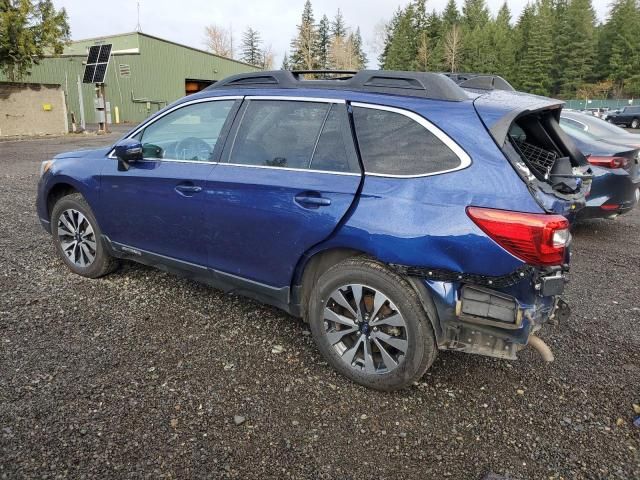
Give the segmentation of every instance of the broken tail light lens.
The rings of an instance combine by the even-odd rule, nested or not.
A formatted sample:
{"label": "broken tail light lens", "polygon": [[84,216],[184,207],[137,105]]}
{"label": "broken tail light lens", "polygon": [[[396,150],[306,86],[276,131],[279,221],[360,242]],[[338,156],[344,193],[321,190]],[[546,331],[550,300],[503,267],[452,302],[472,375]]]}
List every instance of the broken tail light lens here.
{"label": "broken tail light lens", "polygon": [[588,162],[592,165],[600,167],[613,169],[620,168],[626,168],[628,165],[628,159],[624,157],[614,156],[588,156]]}
{"label": "broken tail light lens", "polygon": [[547,266],[560,265],[564,263],[566,247],[570,241],[569,224],[567,219],[559,215],[537,214],[476,207],[467,207],[467,214],[487,235],[506,250],[528,264],[536,266]]}

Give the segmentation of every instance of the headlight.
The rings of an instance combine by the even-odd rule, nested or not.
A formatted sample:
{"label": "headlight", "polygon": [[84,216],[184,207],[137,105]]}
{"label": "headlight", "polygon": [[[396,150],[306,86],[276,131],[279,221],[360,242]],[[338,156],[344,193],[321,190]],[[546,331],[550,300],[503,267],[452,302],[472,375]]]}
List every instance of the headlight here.
{"label": "headlight", "polygon": [[54,162],[54,160],[46,160],[41,163],[40,170],[40,176],[43,176],[52,166]]}

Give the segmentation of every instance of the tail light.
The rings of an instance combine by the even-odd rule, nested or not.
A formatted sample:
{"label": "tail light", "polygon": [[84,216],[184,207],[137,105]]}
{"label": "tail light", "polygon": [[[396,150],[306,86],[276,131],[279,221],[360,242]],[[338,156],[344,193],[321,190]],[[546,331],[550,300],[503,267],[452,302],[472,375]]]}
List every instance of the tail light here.
{"label": "tail light", "polygon": [[599,207],[603,210],[610,211],[616,210],[620,208],[620,205],[618,204],[610,204],[608,205],[602,205]]}
{"label": "tail light", "polygon": [[530,265],[543,266],[561,265],[565,258],[565,249],[570,240],[569,223],[567,219],[559,215],[538,214],[474,207],[467,207],[467,214],[487,235],[506,250]]}
{"label": "tail light", "polygon": [[626,168],[628,165],[628,159],[624,157],[614,156],[588,156],[588,162],[592,165],[605,168],[609,168],[613,169],[620,168]]}

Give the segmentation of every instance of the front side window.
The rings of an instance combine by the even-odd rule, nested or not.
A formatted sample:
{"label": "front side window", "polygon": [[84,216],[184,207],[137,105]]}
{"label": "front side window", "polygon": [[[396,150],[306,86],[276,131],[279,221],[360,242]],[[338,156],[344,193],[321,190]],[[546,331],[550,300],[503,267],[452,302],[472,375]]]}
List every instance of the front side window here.
{"label": "front side window", "polygon": [[330,104],[302,101],[266,100],[250,100],[245,110],[230,153],[230,162],[234,164],[302,169],[308,170],[319,134],[329,110]]}
{"label": "front side window", "polygon": [[421,175],[437,173],[458,168],[461,164],[460,158],[433,133],[416,121],[404,114],[377,108],[354,107],[353,114],[358,143],[365,169],[368,173],[373,173],[387,175]]}
{"label": "front side window", "polygon": [[235,100],[219,100],[192,104],[178,109],[166,115],[149,125],[138,135],[143,147],[143,157],[152,158],[208,162],[214,160],[213,155],[220,134],[234,104]]}

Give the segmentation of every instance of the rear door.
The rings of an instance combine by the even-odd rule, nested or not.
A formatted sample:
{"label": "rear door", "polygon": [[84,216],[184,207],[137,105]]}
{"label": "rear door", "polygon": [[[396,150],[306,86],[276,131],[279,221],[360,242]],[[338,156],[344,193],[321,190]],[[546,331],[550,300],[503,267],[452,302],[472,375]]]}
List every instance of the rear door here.
{"label": "rear door", "polygon": [[346,105],[342,100],[312,100],[304,98],[247,97],[236,117],[236,121],[225,145],[222,162],[210,175],[207,188],[208,200],[206,219],[212,238],[209,247],[209,265],[216,270],[276,288],[289,286],[294,268],[301,257],[308,249],[330,236],[353,202],[361,180],[361,174],[350,129]]}

